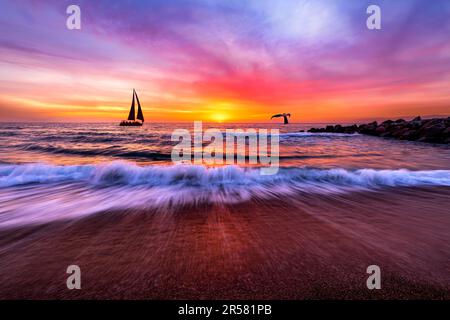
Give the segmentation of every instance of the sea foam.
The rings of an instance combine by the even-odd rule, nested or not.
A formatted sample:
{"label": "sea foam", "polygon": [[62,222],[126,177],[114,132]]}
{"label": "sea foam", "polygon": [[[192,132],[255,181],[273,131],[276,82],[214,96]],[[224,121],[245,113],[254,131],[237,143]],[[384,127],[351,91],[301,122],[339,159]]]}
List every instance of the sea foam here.
{"label": "sea foam", "polygon": [[196,165],[139,166],[133,163],[122,161],[114,161],[109,163],[94,165],[74,165],[62,166],[46,164],[0,165],[0,187],[9,187],[26,184],[48,184],[66,182],[80,182],[94,186],[99,186],[138,185],[151,187],[176,185],[180,186],[199,187],[222,186],[229,185],[250,187],[261,185],[297,184],[301,183],[315,185],[353,186],[368,187],[435,185],[444,186],[450,186],[450,170],[425,170],[413,171],[405,169],[385,170],[366,169],[350,170],[341,168],[327,169],[289,167],[280,169],[278,174],[271,176],[260,175],[260,171],[256,168],[246,168],[233,165],[218,167],[208,167]]}
{"label": "sea foam", "polygon": [[303,168],[281,168],[278,174],[271,176],[260,175],[258,168],[244,168],[236,166],[227,166],[210,168],[192,165],[152,166],[139,166],[129,162],[117,161],[105,164],[60,166],[46,164],[0,165],[0,228],[4,228],[22,225],[47,223],[51,221],[78,218],[96,213],[117,210],[153,209],[165,212],[188,205],[207,204],[234,204],[257,199],[278,199],[291,196],[301,198],[301,194],[338,194],[360,190],[376,190],[384,187],[413,186],[450,186],[450,170],[430,170],[424,171],[363,169],[359,170]]}

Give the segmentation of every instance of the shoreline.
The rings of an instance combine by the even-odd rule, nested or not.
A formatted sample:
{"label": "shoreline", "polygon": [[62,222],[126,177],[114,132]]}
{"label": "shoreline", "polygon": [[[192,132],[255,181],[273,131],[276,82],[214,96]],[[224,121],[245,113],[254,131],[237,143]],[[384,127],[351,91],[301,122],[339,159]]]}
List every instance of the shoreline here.
{"label": "shoreline", "polygon": [[312,128],[308,130],[308,132],[315,133],[337,133],[352,134],[357,133],[388,138],[392,138],[400,140],[405,140],[432,143],[450,144],[450,117],[444,118],[439,118],[423,119],[419,116],[409,121],[402,119],[384,121],[379,124],[376,120],[370,123],[358,125],[354,124],[350,126],[334,125],[336,126],[330,125],[324,128]]}
{"label": "shoreline", "polygon": [[[0,230],[0,299],[450,299],[450,284],[447,264],[450,259],[450,219],[447,206],[450,196],[450,187],[427,187],[423,188],[388,188],[375,192],[361,191],[337,195],[316,195],[300,194],[275,201],[250,201],[235,205],[197,205],[169,212],[126,210],[102,213],[80,219],[55,222],[42,225]],[[82,290],[67,290],[65,285],[67,265],[79,264],[82,274]],[[367,265],[378,264],[382,271],[382,289],[374,291],[366,289]]]}

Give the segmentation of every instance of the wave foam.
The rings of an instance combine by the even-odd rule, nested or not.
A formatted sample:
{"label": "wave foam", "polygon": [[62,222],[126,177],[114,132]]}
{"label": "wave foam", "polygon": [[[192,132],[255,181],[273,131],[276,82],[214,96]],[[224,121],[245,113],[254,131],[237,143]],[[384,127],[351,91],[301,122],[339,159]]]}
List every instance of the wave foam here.
{"label": "wave foam", "polygon": [[149,209],[165,210],[187,205],[193,205],[201,203],[237,203],[253,199],[265,199],[301,193],[340,193],[360,189],[375,189],[387,186],[450,186],[450,170],[432,170],[424,171],[363,169],[359,170],[301,168],[281,168],[277,174],[272,176],[262,176],[258,168],[244,168],[233,166],[210,168],[191,165],[159,166],[149,166],[141,167],[127,162],[118,161],[107,164],[72,166],[57,166],[45,164],[10,165],[0,165],[0,227],[48,222],[53,220],[70,219],[108,210]]}
{"label": "wave foam", "polygon": [[41,184],[65,182],[82,182],[92,185],[108,186],[127,185],[133,186],[140,185],[151,187],[176,185],[181,186],[188,186],[205,187],[230,185],[239,186],[275,185],[282,183],[327,184],[339,186],[359,186],[364,187],[438,185],[450,186],[450,170],[433,170],[411,171],[406,169],[388,170],[363,169],[355,170],[349,170],[338,168],[332,169],[298,168],[280,168],[278,174],[270,176],[260,175],[259,169],[234,166],[213,167],[209,168],[199,165],[140,166],[124,161],[114,161],[107,164],[60,166],[46,164],[0,165],[0,187],[8,187],[25,184]]}

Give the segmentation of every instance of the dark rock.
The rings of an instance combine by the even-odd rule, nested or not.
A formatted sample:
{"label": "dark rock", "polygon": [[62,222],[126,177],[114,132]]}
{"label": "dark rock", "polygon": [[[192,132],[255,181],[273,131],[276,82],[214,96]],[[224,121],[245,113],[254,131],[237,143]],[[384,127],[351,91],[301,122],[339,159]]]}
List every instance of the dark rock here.
{"label": "dark rock", "polygon": [[345,133],[349,134],[353,134],[357,132],[358,127],[355,123],[354,125],[343,127],[342,128],[342,132]]}
{"label": "dark rock", "polygon": [[447,138],[449,138],[450,136],[450,126],[448,127],[444,130],[443,135]]}
{"label": "dark rock", "polygon": [[376,134],[379,135],[384,134],[386,131],[386,127],[382,125],[380,126],[378,126],[375,131]]}
{"label": "dark rock", "polygon": [[443,142],[444,140],[445,133],[446,129],[445,125],[437,121],[433,121],[435,122],[430,122],[425,125],[421,128],[420,128],[418,133],[420,137],[418,141],[433,142],[437,142],[435,143]]}
{"label": "dark rock", "polygon": [[408,136],[409,129],[407,128],[402,128],[391,133],[394,138],[401,139],[406,139],[407,134]]}
{"label": "dark rock", "polygon": [[424,120],[423,123],[423,128],[428,128],[433,127],[439,125],[446,126],[445,119],[434,118],[432,119]]}
{"label": "dark rock", "polygon": [[400,138],[404,140],[416,140],[417,138],[417,132],[418,131],[410,129],[403,133],[403,134]]}
{"label": "dark rock", "polygon": [[308,132],[323,132],[346,133],[351,134],[356,132],[358,133],[396,139],[416,141],[438,143],[450,143],[450,117],[446,118],[423,119],[419,116],[410,121],[406,121],[403,119],[399,119],[395,121],[387,120],[378,125],[376,121],[366,124],[347,126],[336,125],[334,126],[329,125],[325,128],[311,128]]}
{"label": "dark rock", "polygon": [[408,128],[412,129],[416,129],[420,128],[423,124],[421,120],[417,121],[411,121],[406,124]]}
{"label": "dark rock", "polygon": [[308,130],[308,132],[315,133],[325,132],[325,129],[323,128],[312,128]]}
{"label": "dark rock", "polygon": [[375,131],[377,127],[378,123],[375,121],[373,122],[368,124],[364,124],[359,127],[358,130],[361,133],[371,135],[375,135]]}

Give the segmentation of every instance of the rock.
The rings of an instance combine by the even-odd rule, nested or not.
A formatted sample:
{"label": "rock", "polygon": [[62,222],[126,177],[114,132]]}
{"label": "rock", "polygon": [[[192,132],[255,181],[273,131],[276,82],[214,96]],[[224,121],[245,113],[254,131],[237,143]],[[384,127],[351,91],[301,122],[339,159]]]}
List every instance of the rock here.
{"label": "rock", "polygon": [[416,140],[417,136],[417,132],[418,131],[409,129],[405,132],[404,132],[400,138],[404,140]]}
{"label": "rock", "polygon": [[426,137],[421,137],[416,140],[419,142],[430,142],[428,141],[427,141]]}
{"label": "rock", "polygon": [[377,135],[380,135],[385,133],[386,132],[386,128],[382,125],[378,127],[377,127],[375,131]]}
{"label": "rock", "polygon": [[423,123],[423,128],[428,128],[439,125],[446,126],[445,120],[444,119],[434,118],[432,119],[424,120]]}
{"label": "rock", "polygon": [[446,118],[423,119],[419,116],[410,121],[407,121],[403,119],[398,119],[394,121],[390,120],[386,120],[379,125],[376,121],[366,124],[346,126],[338,125],[334,126],[330,125],[324,128],[311,128],[308,132],[324,132],[345,133],[349,134],[358,133],[396,139],[416,141],[438,143],[450,143],[450,117]]}
{"label": "rock", "polygon": [[419,130],[420,141],[432,142],[436,142],[436,143],[445,141],[444,140],[444,132],[446,131],[446,127],[442,123],[435,121],[434,124],[431,122],[426,125]]}
{"label": "rock", "polygon": [[450,126],[448,127],[444,130],[443,135],[446,137],[450,137]]}
{"label": "rock", "polygon": [[323,128],[312,128],[308,130],[308,132],[315,133],[325,132],[325,129]]}
{"label": "rock", "polygon": [[421,120],[419,121],[411,121],[406,124],[408,128],[412,129],[416,129],[420,128],[423,124]]}
{"label": "rock", "polygon": [[358,129],[359,132],[364,134],[375,135],[375,131],[377,127],[378,124],[375,120],[374,122],[367,124],[365,124],[361,125]]}
{"label": "rock", "polygon": [[408,135],[408,132],[411,131],[407,128],[402,128],[399,130],[397,130],[392,133],[392,136],[398,139],[405,140]]}
{"label": "rock", "polygon": [[342,132],[345,133],[349,134],[353,134],[357,132],[358,126],[355,124],[351,126],[342,127]]}
{"label": "rock", "polygon": [[359,126],[358,129],[359,132],[364,134],[364,133],[368,132],[368,126],[367,124],[363,124]]}

